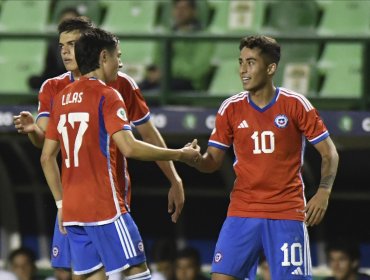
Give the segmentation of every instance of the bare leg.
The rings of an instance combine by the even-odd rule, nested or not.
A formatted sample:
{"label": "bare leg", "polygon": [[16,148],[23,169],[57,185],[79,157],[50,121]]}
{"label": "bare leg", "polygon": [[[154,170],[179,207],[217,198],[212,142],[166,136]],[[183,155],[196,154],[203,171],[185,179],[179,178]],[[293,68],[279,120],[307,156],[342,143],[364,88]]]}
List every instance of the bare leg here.
{"label": "bare leg", "polygon": [[237,278],[235,278],[235,277],[223,274],[216,273],[212,273],[212,275],[211,280],[237,280]]}
{"label": "bare leg", "polygon": [[133,266],[124,271],[124,275],[127,276],[129,276],[144,272],[148,270],[148,268],[146,262],[140,264],[139,265]]}

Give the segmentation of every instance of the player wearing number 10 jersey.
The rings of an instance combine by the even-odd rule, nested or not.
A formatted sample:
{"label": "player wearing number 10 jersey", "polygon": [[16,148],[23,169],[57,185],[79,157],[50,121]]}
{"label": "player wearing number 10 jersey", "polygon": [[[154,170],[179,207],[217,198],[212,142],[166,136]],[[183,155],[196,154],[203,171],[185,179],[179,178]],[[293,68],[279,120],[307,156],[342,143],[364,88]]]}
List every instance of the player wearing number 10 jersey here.
{"label": "player wearing number 10 jersey", "polygon": [[[226,99],[219,108],[216,118],[215,127],[209,140],[207,151],[199,161],[189,164],[203,172],[212,172],[220,167],[227,149],[233,145],[235,156],[234,167],[236,178],[230,197],[228,213],[217,242],[212,267],[212,280],[255,279],[254,267],[262,249],[266,257],[273,279],[312,279],[310,252],[306,226],[318,224],[322,219],[325,213],[331,188],[335,177],[338,163],[338,156],[334,145],[325,126],[318,113],[307,99],[301,95],[283,88],[274,87],[272,79],[280,58],[280,47],[273,38],[262,36],[251,36],[242,39],[240,45],[240,77],[245,91]],[[321,181],[317,192],[306,205],[304,194],[304,185],[301,173],[306,138],[319,152],[322,158]]]}

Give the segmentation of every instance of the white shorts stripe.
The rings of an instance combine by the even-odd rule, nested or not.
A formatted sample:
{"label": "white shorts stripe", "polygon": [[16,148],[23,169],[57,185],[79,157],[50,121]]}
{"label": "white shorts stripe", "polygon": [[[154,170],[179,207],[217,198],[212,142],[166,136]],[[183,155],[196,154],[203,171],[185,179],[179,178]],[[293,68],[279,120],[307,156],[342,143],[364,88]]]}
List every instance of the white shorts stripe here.
{"label": "white shorts stripe", "polygon": [[119,218],[123,226],[124,231],[126,236],[127,236],[128,241],[128,245],[132,251],[133,256],[137,256],[137,253],[135,249],[135,246],[134,246],[130,235],[124,220],[122,216]]}
{"label": "white shorts stripe", "polygon": [[125,245],[122,234],[120,228],[120,226],[117,219],[114,223],[117,230],[117,234],[118,233],[121,244],[122,247],[125,255],[126,259],[129,259],[128,253],[126,248]]}
{"label": "white shorts stripe", "polygon": [[124,230],[122,223],[120,219],[117,220],[120,230],[120,231],[123,237],[124,241],[124,245],[126,249],[128,251],[128,255],[129,257],[127,258],[132,258],[133,256],[133,254],[129,245],[129,241],[128,238],[129,238]]}

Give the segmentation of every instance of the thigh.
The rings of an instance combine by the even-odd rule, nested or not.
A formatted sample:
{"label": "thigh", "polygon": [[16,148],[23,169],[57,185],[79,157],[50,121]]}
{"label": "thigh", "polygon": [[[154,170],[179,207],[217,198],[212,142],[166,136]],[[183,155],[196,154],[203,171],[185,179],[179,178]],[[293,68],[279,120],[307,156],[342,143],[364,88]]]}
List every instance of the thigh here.
{"label": "thigh", "polygon": [[77,275],[83,275],[92,273],[98,270],[103,267],[103,264],[100,257],[98,252],[93,242],[87,232],[83,226],[66,226],[68,238],[70,244],[71,256],[71,260],[73,268],[73,273]]}
{"label": "thigh", "polygon": [[68,236],[61,233],[59,229],[58,219],[56,218],[55,226],[54,229],[52,245],[51,260],[51,264],[53,268],[60,268],[71,269],[71,257],[70,246],[68,238]]}
{"label": "thigh", "polygon": [[255,275],[256,266],[259,254],[262,249],[261,232],[262,219],[233,217],[227,217],[222,228],[216,245],[213,262],[212,263],[212,273],[223,274],[242,279],[254,279]]}
{"label": "thigh", "polygon": [[303,222],[288,220],[266,220],[263,232],[263,245],[266,258],[268,262],[272,277],[272,279],[284,279],[289,280],[308,279],[312,279],[312,271],[310,251],[309,240],[306,226]]}
{"label": "thigh", "polygon": [[107,275],[125,270],[132,266],[136,266],[146,261],[142,239],[135,223],[129,213],[125,213],[112,223],[104,225],[91,227],[84,227],[98,252],[104,266]]}

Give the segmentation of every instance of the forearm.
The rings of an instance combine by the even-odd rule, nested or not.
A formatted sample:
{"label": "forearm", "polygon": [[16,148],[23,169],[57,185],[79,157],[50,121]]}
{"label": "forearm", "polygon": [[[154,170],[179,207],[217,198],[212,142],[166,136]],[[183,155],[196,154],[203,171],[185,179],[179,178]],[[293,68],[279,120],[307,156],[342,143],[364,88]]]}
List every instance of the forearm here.
{"label": "forearm", "polygon": [[191,165],[199,171],[205,173],[210,173],[214,172],[220,168],[220,163],[214,160],[214,158],[207,152],[201,156],[197,161],[191,164]]}
{"label": "forearm", "polygon": [[62,188],[59,169],[56,159],[43,156],[41,158],[41,163],[44,174],[48,185],[52,193],[54,198],[56,201],[61,200],[62,200]]}
{"label": "forearm", "polygon": [[[174,165],[172,161],[156,161],[157,164],[162,171],[166,177],[171,183],[175,183],[181,181],[181,179],[176,170]],[[165,142],[161,136],[158,131],[154,130],[154,132],[153,133],[149,135],[145,135],[145,134],[142,136],[144,141],[148,143],[158,147],[167,148]]]}
{"label": "forearm", "polygon": [[320,182],[319,187],[328,191],[331,192],[331,191],[336,175],[339,159],[337,152],[335,150],[330,154],[322,157],[321,170],[321,178]]}
{"label": "forearm", "polygon": [[36,124],[34,124],[34,128],[33,131],[28,133],[28,136],[33,145],[38,148],[42,148],[44,143],[45,138],[45,134],[43,130]]}

